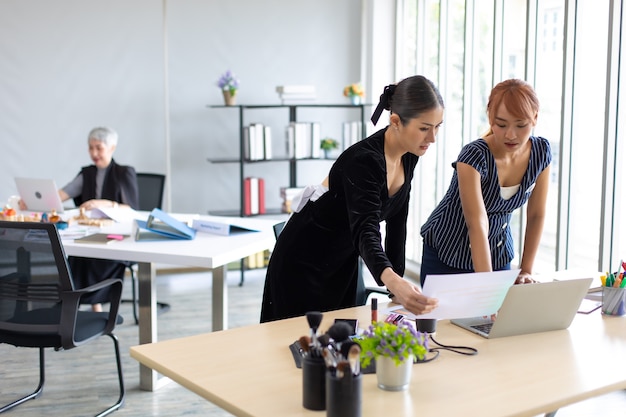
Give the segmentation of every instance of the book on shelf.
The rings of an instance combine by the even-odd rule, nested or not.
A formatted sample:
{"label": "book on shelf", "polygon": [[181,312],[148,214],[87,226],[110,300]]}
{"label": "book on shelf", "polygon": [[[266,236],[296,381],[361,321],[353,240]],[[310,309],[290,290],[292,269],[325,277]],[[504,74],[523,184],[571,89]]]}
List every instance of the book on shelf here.
{"label": "book on shelf", "polygon": [[281,95],[280,97],[282,105],[299,105],[312,104],[316,102],[316,96],[300,96],[294,97],[290,95]]}
{"label": "book on shelf", "polygon": [[271,127],[269,126],[264,126],[263,129],[263,149],[264,159],[268,160],[272,159],[272,136]]}
{"label": "book on shelf", "polygon": [[247,216],[259,214],[265,214],[266,210],[265,205],[265,186],[263,178],[253,177],[245,177],[243,186],[244,194],[243,214]]}
{"label": "book on shelf", "polygon": [[276,87],[276,92],[280,94],[315,94],[316,90],[314,85],[281,85]]}
{"label": "book on shelf", "polygon": [[269,250],[265,250],[251,255],[244,259],[244,266],[248,269],[252,269],[263,268],[268,265],[269,257]]}
{"label": "book on shelf", "polygon": [[352,121],[348,122],[343,122],[343,150],[345,150],[362,139],[362,123],[358,121]]}
{"label": "book on shelf", "polygon": [[295,158],[298,159],[310,158],[311,156],[310,124],[303,122],[294,122],[295,133],[294,137],[295,145],[294,147],[295,151]]}
{"label": "book on shelf", "polygon": [[249,177],[250,183],[250,198],[251,214],[259,214],[259,185],[257,177]]}
{"label": "book on shelf", "polygon": [[322,158],[321,139],[321,133],[320,123],[316,122],[312,122],[310,125],[311,129],[311,158]]}
{"label": "book on shelf", "polygon": [[291,207],[291,203],[294,197],[301,193],[304,189],[304,187],[281,187],[280,192],[281,197],[283,201],[282,206],[282,211],[285,213],[292,213]]}
{"label": "book on shelf", "polygon": [[314,158],[321,158],[322,154],[320,146],[321,142],[321,128],[319,122],[290,122],[286,129],[286,148],[288,157],[297,159]]}
{"label": "book on shelf", "polygon": [[265,186],[264,179],[262,178],[258,178],[258,196],[259,214],[264,214],[266,213],[265,200]]}
{"label": "book on shelf", "polygon": [[244,159],[251,161],[263,160],[272,158],[271,146],[272,148],[271,140],[271,126],[266,126],[260,123],[252,123],[244,127],[243,133],[244,135]]}
{"label": "book on shelf", "polygon": [[288,85],[286,86],[277,86],[276,90],[283,105],[294,104],[294,105],[301,104],[307,104],[314,103],[316,99],[316,95],[315,86],[309,85]]}

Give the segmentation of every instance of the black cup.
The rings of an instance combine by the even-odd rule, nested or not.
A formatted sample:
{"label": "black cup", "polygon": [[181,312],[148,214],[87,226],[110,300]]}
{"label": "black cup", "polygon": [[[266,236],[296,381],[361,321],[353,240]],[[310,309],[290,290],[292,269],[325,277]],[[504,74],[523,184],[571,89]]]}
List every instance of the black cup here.
{"label": "black cup", "polygon": [[302,401],[303,407],[312,410],[325,410],[326,404],[326,390],[325,386],[326,370],[327,369],[323,358],[319,357],[310,357],[308,356],[303,358],[302,363],[303,388],[302,397]]}
{"label": "black cup", "polygon": [[437,320],[435,319],[417,319],[415,320],[416,324],[416,327],[419,332],[426,333],[435,333],[436,331],[436,324]]}
{"label": "black cup", "polygon": [[326,417],[361,417],[362,399],[362,374],[353,375],[349,372],[340,377],[330,372],[326,372]]}

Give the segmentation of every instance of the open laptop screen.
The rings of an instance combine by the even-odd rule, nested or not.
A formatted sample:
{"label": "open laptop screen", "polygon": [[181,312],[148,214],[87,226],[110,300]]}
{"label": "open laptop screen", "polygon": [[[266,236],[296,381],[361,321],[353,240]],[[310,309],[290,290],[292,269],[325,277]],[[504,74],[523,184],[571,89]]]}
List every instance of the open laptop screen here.
{"label": "open laptop screen", "polygon": [[25,178],[16,176],[15,181],[20,197],[26,205],[28,211],[35,211],[48,212],[55,210],[59,213],[63,212],[63,207],[55,181],[51,179]]}

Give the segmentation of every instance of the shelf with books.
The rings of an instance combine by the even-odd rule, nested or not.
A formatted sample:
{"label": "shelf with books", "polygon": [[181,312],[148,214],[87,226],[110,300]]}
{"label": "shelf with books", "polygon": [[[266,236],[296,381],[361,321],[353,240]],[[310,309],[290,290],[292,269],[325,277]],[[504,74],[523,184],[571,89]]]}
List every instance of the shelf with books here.
{"label": "shelf with books", "polygon": [[[225,212],[244,216],[284,211],[284,203],[282,209],[265,208],[264,213],[255,195],[264,198],[264,191],[259,190],[259,194],[249,195],[252,190],[245,184],[259,179],[263,180],[260,175],[252,175],[246,171],[246,166],[255,164],[284,163],[288,179],[279,185],[291,188],[298,188],[298,164],[313,161],[332,161],[344,149],[363,137],[366,128],[365,110],[370,104],[328,104],[303,103],[299,104],[242,104],[233,106],[217,105],[207,106],[214,109],[234,109],[238,114],[236,121],[239,132],[239,142],[238,157],[227,157],[207,158],[208,162],[214,164],[236,164],[238,170],[239,206],[238,210],[219,210],[220,213]],[[337,134],[344,136],[337,152],[327,157],[320,147],[322,136],[320,122],[303,121],[298,111],[316,111],[324,109],[345,109],[349,115],[353,109],[358,115],[357,120],[343,121]],[[256,121],[248,124],[247,120],[252,115],[268,113],[255,113],[254,110],[264,110],[272,112],[281,109],[288,111],[288,122],[283,124],[285,134],[278,134],[270,126]],[[281,153],[283,140],[286,145]],[[305,169],[311,169],[309,164]],[[255,207],[260,209],[255,212]],[[264,117],[256,117],[257,120]]]}

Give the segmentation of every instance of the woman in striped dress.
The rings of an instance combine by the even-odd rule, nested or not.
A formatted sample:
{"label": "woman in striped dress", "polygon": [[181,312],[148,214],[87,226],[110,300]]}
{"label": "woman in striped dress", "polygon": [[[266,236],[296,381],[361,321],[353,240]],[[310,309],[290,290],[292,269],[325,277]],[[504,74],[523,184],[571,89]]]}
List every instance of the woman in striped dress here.
{"label": "woman in striped dress", "polygon": [[487,108],[490,130],[482,137],[464,146],[457,159],[452,165],[455,170],[449,189],[421,229],[424,245],[420,277],[423,285],[428,275],[474,272],[485,272],[510,269],[514,253],[513,241],[510,226],[512,212],[527,203],[527,222],[519,275],[515,283],[532,282],[533,266],[543,228],[552,155],[548,140],[531,134],[536,124],[539,110],[539,102],[533,88],[526,82],[511,78],[496,85],[491,92]]}

